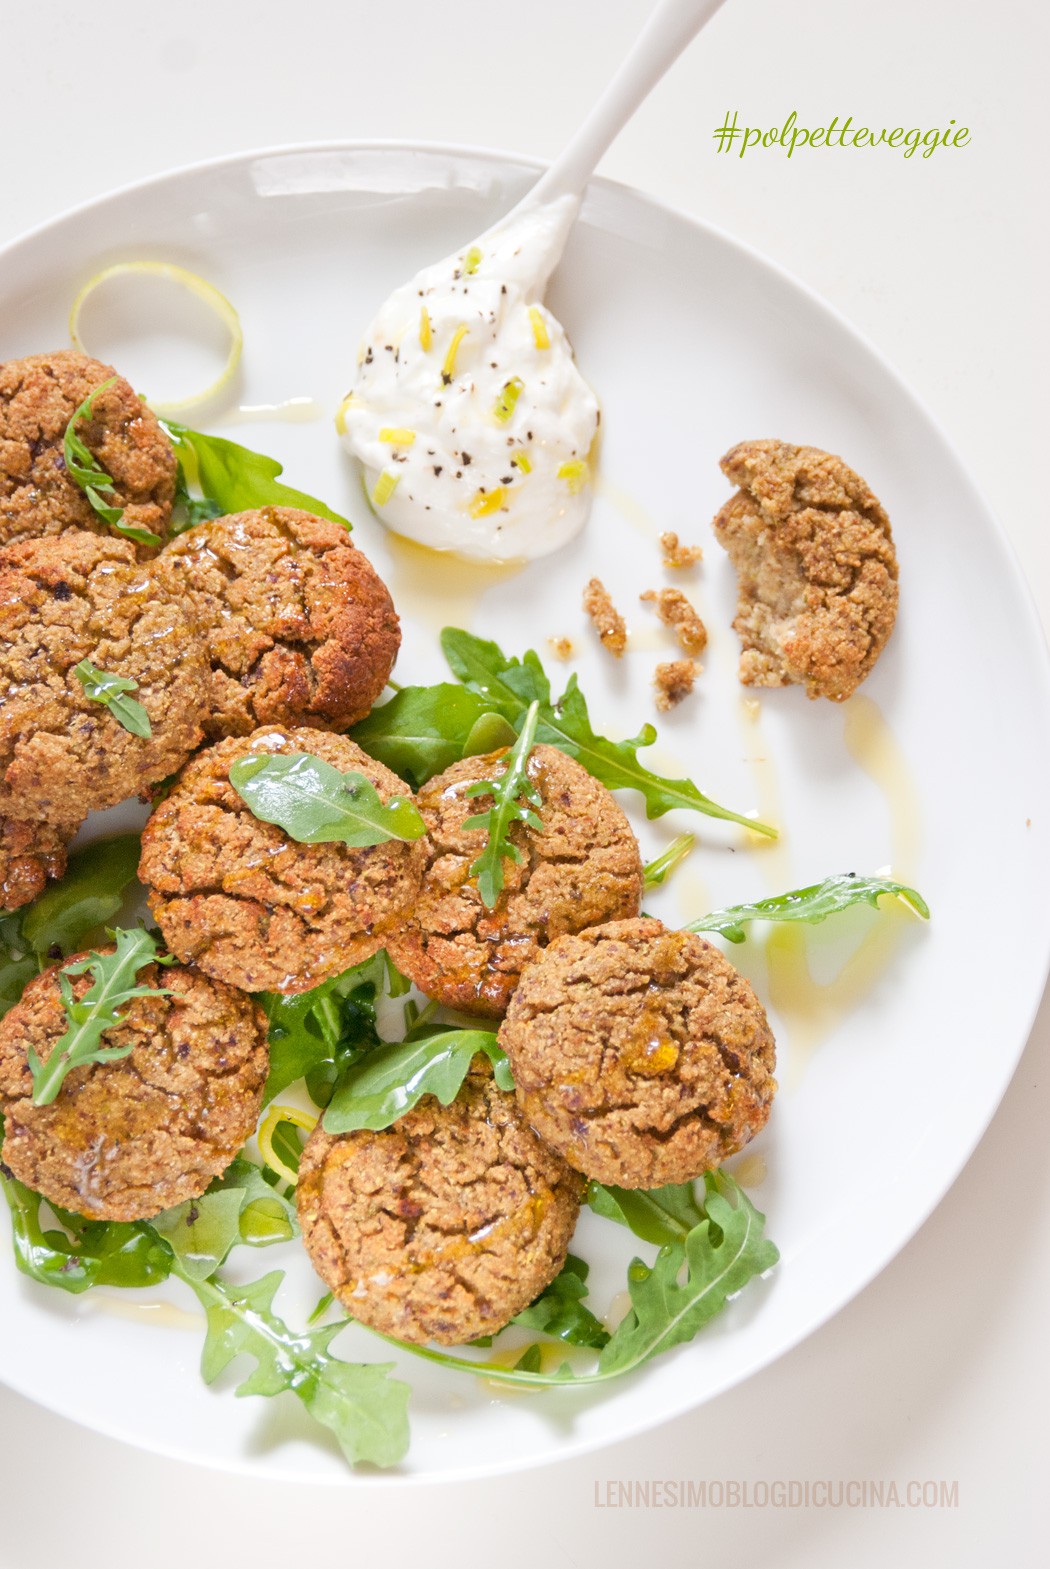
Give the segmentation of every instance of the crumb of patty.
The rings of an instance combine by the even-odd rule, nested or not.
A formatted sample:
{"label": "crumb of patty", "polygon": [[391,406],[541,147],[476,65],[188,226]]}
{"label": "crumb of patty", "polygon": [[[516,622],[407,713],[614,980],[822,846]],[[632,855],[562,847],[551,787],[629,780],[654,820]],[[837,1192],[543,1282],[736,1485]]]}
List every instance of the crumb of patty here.
{"label": "crumb of patty", "polygon": [[687,655],[696,656],[703,652],[708,640],[705,624],[689,600],[679,589],[665,588],[658,591],[648,590],[640,594],[641,601],[653,604],[661,622],[672,629],[679,645]]}
{"label": "crumb of patty", "polygon": [[621,657],[626,647],[627,631],[625,620],[616,609],[608,592],[601,581],[595,577],[587,583],[583,597],[583,609],[591,620],[604,647],[617,658]]}
{"label": "crumb of patty", "polygon": [[664,712],[671,710],[684,700],[692,691],[700,668],[691,658],[658,664],[654,674],[654,685],[656,689],[656,706],[659,711]]}
{"label": "crumb of patty", "polygon": [[573,657],[575,650],[572,640],[566,636],[548,636],[547,642],[554,657],[562,661],[566,661]]}
{"label": "crumb of patty", "polygon": [[660,543],[663,553],[663,563],[668,569],[683,570],[690,568],[702,559],[703,551],[699,545],[687,545],[680,543],[678,533],[671,531],[660,534]]}
{"label": "crumb of patty", "polygon": [[739,489],[717,514],[712,527],[738,573],[738,606],[733,625],[743,644],[738,676],[743,684],[769,687],[804,684],[808,696],[843,701],[851,695],[871,671],[893,629],[898,601],[898,568],[888,516],[864,480],[834,454],[770,439],[740,443],[721,459],[722,471]]}

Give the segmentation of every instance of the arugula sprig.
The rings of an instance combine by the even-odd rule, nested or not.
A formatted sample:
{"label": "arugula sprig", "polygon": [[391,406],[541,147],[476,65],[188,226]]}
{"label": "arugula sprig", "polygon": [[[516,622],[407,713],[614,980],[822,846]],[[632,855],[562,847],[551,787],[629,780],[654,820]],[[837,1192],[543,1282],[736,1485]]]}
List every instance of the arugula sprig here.
{"label": "arugula sprig", "polygon": [[[124,1016],[117,1010],[135,998],[148,995],[167,995],[166,989],[134,984],[139,971],[148,964],[172,962],[160,956],[156,939],[143,928],[114,931],[115,951],[104,954],[97,951],[64,966],[58,977],[62,1000],[69,1024],[65,1033],[53,1047],[45,1063],[31,1045],[27,1053],[33,1085],[33,1105],[48,1105],[55,1099],[68,1072],[77,1067],[124,1058],[133,1046],[102,1046],[103,1034],[120,1023]],[[94,980],[80,1001],[76,1000],[70,978],[91,971]]]}
{"label": "arugula sprig", "polygon": [[[772,1268],[780,1258],[777,1248],[764,1235],[765,1218],[728,1173],[718,1171],[705,1173],[703,1199],[691,1198],[699,1219],[682,1234],[673,1211],[668,1218],[668,1235],[651,1266],[636,1257],[627,1270],[631,1308],[603,1346],[594,1371],[578,1372],[567,1362],[551,1372],[540,1372],[535,1356],[510,1368],[408,1344],[402,1348],[431,1362],[499,1382],[537,1386],[591,1386],[632,1372],[654,1357],[694,1338],[748,1282]],[[672,1206],[681,1209],[686,1196],[680,1194]]]}
{"label": "arugula sprig", "polygon": [[515,1316],[512,1323],[536,1330],[571,1345],[600,1350],[609,1342],[610,1335],[601,1322],[583,1302],[588,1293],[587,1280],[590,1266],[583,1260],[569,1253],[560,1272],[546,1289],[527,1307]]}
{"label": "arugula sprig", "polygon": [[235,1245],[265,1246],[291,1237],[295,1229],[294,1207],[274,1192],[253,1164],[239,1157],[205,1195],[147,1221],[128,1223],[90,1221],[49,1206],[62,1229],[43,1223],[41,1198],[15,1179],[0,1160],[0,1179],[11,1211],[16,1262],[21,1271],[39,1282],[77,1295],[93,1285],[136,1287],[155,1285],[172,1276],[188,1286],[206,1311],[206,1335],[201,1362],[202,1377],[210,1384],[241,1355],[254,1359],[256,1368],[237,1387],[236,1394],[272,1397],[288,1390],[298,1397],[314,1419],[331,1430],[348,1460],[386,1466],[399,1462],[408,1447],[408,1385],[389,1376],[393,1364],[355,1364],[336,1358],[329,1346],[345,1319],[308,1333],[294,1332],[274,1310],[274,1297],[284,1275],[277,1270],[248,1285],[233,1284],[218,1271]]}
{"label": "arugula sprig", "polygon": [[419,784],[460,757],[474,755],[507,743],[498,721],[520,734],[531,704],[538,703],[537,741],[554,746],[575,759],[610,790],[633,789],[642,794],[649,819],[656,818],[671,810],[684,809],[741,824],[750,831],[776,838],[776,829],[724,808],[702,793],[691,779],[668,779],[643,766],[637,752],[657,739],[655,728],[646,724],[634,738],[615,742],[593,730],[584,696],[573,675],[560,699],[552,699],[550,681],[537,654],[530,649],[521,659],[506,655],[497,643],[451,627],[441,633],[442,650],[462,689],[476,700],[471,703],[449,696],[457,690],[445,682],[433,687],[406,687],[354,729],[354,738],[373,756]]}
{"label": "arugula sprig", "polygon": [[534,746],[539,713],[539,702],[533,701],[527,710],[520,734],[505,760],[505,770],[496,781],[487,780],[475,782],[465,791],[468,798],[491,797],[491,804],[485,811],[469,816],[462,825],[465,831],[480,830],[487,834],[485,846],[470,867],[470,874],[476,878],[479,892],[486,908],[494,908],[505,883],[503,864],[507,858],[520,865],[524,853],[510,837],[512,826],[519,822],[537,832],[543,832],[543,824],[535,808],[542,806],[542,795],[528,777],[528,763]]}
{"label": "arugula sprig", "polygon": [[500,1090],[513,1091],[514,1085],[508,1062],[494,1032],[468,1028],[436,1028],[417,1037],[374,1048],[349,1067],[335,1091],[322,1122],[327,1133],[342,1133],[358,1129],[380,1130],[389,1127],[417,1104],[424,1095],[433,1093],[444,1107],[451,1104],[459,1093],[475,1055],[483,1053],[493,1066],[495,1081]]}
{"label": "arugula sprig", "polygon": [[924,920],[931,915],[927,903],[915,889],[898,882],[882,878],[849,873],[832,876],[819,883],[747,904],[742,904],[708,914],[687,924],[684,929],[696,932],[715,932],[737,944],[746,939],[745,924],[757,920],[806,922],[816,924],[855,904],[866,903],[877,909],[880,897],[892,896],[901,900]]}
{"label": "arugula sprig", "polygon": [[365,1460],[382,1467],[396,1464],[407,1451],[409,1438],[407,1412],[410,1386],[389,1376],[395,1364],[353,1364],[334,1357],[329,1344],[345,1325],[343,1320],[303,1333],[293,1333],[273,1309],[273,1299],[284,1277],[276,1270],[249,1285],[235,1286],[216,1274],[203,1279],[187,1277],[176,1261],[172,1271],[186,1280],[206,1311],[207,1331],[201,1362],[202,1377],[209,1385],[242,1354],[255,1360],[255,1369],[236,1387],[236,1395],[272,1397],[288,1390],[297,1396],[314,1419],[331,1430],[350,1464]]}
{"label": "arugula sprig", "polygon": [[529,649],[522,659],[507,656],[497,644],[456,628],[446,628],[440,636],[443,651],[452,671],[463,684],[487,698],[495,711],[503,714],[519,729],[530,702],[539,702],[538,740],[557,747],[571,756],[611,790],[633,789],[642,794],[650,820],[678,807],[740,824],[753,832],[776,838],[776,829],[722,807],[701,792],[691,779],[669,780],[647,769],[638,759],[638,750],[656,740],[656,729],[647,723],[633,739],[615,742],[593,731],[586,702],[574,674],[561,697],[552,702],[550,681],[536,652]]}
{"label": "arugula sprig", "polygon": [[[301,509],[350,529],[350,522],[319,499],[278,481],[284,465],[270,457],[222,437],[201,433],[173,420],[160,420],[175,450],[180,472],[177,499],[180,505],[174,532],[183,532],[206,518],[269,506],[279,506]],[[199,500],[194,497],[193,491],[199,489],[203,494]]]}
{"label": "arugula sprig", "polygon": [[692,851],[696,843],[695,836],[691,834],[683,834],[676,837],[659,856],[644,865],[643,872],[644,887],[646,891],[663,884]]}
{"label": "arugula sprig", "polygon": [[229,768],[230,783],[257,819],[279,826],[296,841],[311,844],[339,841],[353,847],[373,846],[394,839],[408,843],[425,834],[425,823],[411,799],[396,797],[384,804],[371,780],[357,770],[343,772],[311,753],[288,753],[239,757]]}
{"label": "arugula sprig", "polygon": [[112,499],[115,495],[115,482],[84,442],[78,431],[79,423],[92,419],[95,400],[117,382],[115,375],[93,390],[74,412],[66,427],[63,442],[63,457],[66,470],[70,477],[83,491],[95,513],[122,535],[138,543],[154,546],[162,545],[161,538],[151,531],[126,525],[123,521],[124,509],[105,500],[101,492],[106,491]]}
{"label": "arugula sprig", "polygon": [[90,660],[84,659],[74,666],[74,672],[88,699],[106,706],[120,725],[131,734],[147,740],[152,736],[151,723],[146,709],[141,703],[125,694],[138,690],[138,683],[133,679],[108,673],[97,668]]}
{"label": "arugula sprig", "polygon": [[550,681],[537,654],[531,649],[520,659],[506,655],[496,643],[455,628],[445,628],[440,638],[445,656],[460,686],[442,682],[430,687],[405,687],[353,729],[352,736],[367,752],[419,786],[457,760],[505,746],[521,729],[531,703],[539,705],[536,740],[557,747],[582,765],[610,789],[636,789],[643,797],[649,819],[675,809],[687,809],[738,823],[756,833],[776,838],[776,829],[718,806],[689,779],[668,779],[644,767],[637,754],[656,739],[656,728],[646,724],[634,738],[616,742],[593,731],[585,699],[573,675],[560,699],[552,699]]}
{"label": "arugula sprig", "polygon": [[126,887],[134,878],[139,858],[139,835],[130,834],[97,842],[72,853],[65,876],[30,905],[17,912],[0,917],[0,1018],[18,1001],[26,984],[41,970],[46,959],[74,953],[120,909]]}
{"label": "arugula sprig", "polygon": [[398,971],[383,949],[371,958],[305,992],[289,996],[273,993],[257,994],[269,1020],[270,1071],[264,1093],[265,1106],[293,1082],[305,1077],[307,1091],[318,1106],[328,1105],[335,1085],[343,1078],[347,1070],[367,1052],[380,1045],[375,1007],[378,996],[384,991],[392,997],[404,995],[411,983]]}
{"label": "arugula sprig", "polygon": [[505,716],[492,710],[487,698],[456,683],[444,682],[428,687],[404,687],[349,732],[362,749],[418,788],[462,758],[482,754],[513,744],[517,734]]}

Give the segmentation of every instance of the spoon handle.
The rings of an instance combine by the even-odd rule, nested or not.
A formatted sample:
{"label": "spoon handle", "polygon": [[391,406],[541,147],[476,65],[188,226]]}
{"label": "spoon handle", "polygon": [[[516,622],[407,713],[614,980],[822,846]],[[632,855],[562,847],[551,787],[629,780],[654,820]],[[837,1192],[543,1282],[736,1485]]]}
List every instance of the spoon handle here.
{"label": "spoon handle", "polygon": [[530,191],[519,206],[524,209],[570,195],[578,199],[607,148],[681,52],[721,6],[725,0],[660,0],[633,48],[586,119],[557,160]]}

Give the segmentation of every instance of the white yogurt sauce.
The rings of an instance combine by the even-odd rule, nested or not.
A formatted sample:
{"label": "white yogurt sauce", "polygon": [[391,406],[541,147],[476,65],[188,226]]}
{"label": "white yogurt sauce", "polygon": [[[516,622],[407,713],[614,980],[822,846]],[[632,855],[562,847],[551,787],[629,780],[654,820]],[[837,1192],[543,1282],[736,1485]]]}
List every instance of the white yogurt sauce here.
{"label": "white yogurt sauce", "polygon": [[389,297],[364,337],[355,382],[336,420],[347,448],[363,463],[368,493],[377,515],[390,529],[428,547],[486,561],[535,558],[559,549],[583,527],[591,506],[590,454],[600,420],[598,401],[578,371],[566,333],[541,300],[577,212],[576,198],[565,198],[515,215],[454,255],[425,269]]}

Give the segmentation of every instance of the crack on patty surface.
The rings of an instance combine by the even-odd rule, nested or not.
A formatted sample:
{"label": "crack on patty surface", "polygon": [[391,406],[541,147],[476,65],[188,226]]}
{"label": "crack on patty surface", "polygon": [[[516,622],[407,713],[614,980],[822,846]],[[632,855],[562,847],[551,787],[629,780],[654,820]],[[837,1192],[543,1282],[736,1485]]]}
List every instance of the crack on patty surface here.
{"label": "crack on patty surface", "polygon": [[[183,610],[156,579],[149,562],[138,562],[129,542],[72,529],[58,537],[27,540],[0,551],[0,814],[61,823],[79,821],[92,809],[104,809],[137,794],[178,768],[201,739],[206,699],[207,668],[202,641]],[[149,739],[130,734],[104,704],[89,699],[74,669],[84,659],[101,671],[136,681],[133,698],[145,708],[153,731]]]}
{"label": "crack on patty surface", "polygon": [[246,734],[265,724],[291,724],[342,730],[366,716],[386,684],[400,645],[400,626],[390,595],[364,554],[350,543],[345,528],[294,508],[268,507],[204,522],[174,540],[158,559],[158,571],[178,593],[185,595],[208,642],[212,668],[210,710],[206,725],[210,738]]}
{"label": "crack on patty surface", "polygon": [[[140,972],[136,983],[169,990],[171,994],[135,998],[123,1008],[123,1020],[105,1033],[105,1046],[133,1048],[127,1057],[70,1070],[53,1104],[34,1107],[27,1051],[32,1046],[44,1062],[69,1026],[59,990],[59,964],[30,982],[18,1004],[0,1021],[0,1107],[5,1119],[4,1161],[16,1177],[57,1205],[95,1219],[134,1220],[200,1195],[227,1166],[256,1125],[268,1066],[266,1019],[259,1005],[240,993],[187,968],[149,965]],[[89,974],[70,978],[75,998],[80,999],[93,983]]]}
{"label": "crack on patty surface", "polygon": [[513,1098],[497,1089],[487,1064],[477,1058],[456,1101],[444,1108],[430,1095],[389,1129],[329,1136],[319,1124],[305,1145],[296,1195],[304,1243],[322,1280],[356,1319],[404,1341],[456,1344],[498,1331],[542,1291],[561,1267],[577,1219],[583,1183],[576,1173],[523,1123]]}
{"label": "crack on patty surface", "polygon": [[557,940],[524,974],[498,1034],[515,1076],[519,1105],[533,1128],[587,1177],[627,1187],[652,1187],[691,1179],[737,1152],[766,1122],[775,1090],[773,1037],[761,1005],[747,983],[717,949],[691,933],[666,930],[658,920],[640,919],[615,922]]}
{"label": "crack on patty surface", "polygon": [[417,894],[427,851],[425,839],[409,843],[394,840],[355,850],[340,842],[305,844],[291,839],[279,826],[258,820],[228,781],[232,761],[251,754],[310,752],[343,771],[358,770],[374,784],[382,800],[412,795],[407,785],[345,737],[311,729],[267,727],[246,738],[229,738],[204,750],[186,766],[165,800],[154,811],[144,831],[140,877],[150,890],[150,907],[172,951],[185,960],[194,959],[206,973],[250,991],[300,992],[372,955],[403,916]]}
{"label": "crack on patty surface", "polygon": [[500,778],[506,767],[504,751],[462,760],[427,783],[416,798],[428,828],[429,851],[422,890],[409,919],[388,945],[397,964],[427,995],[459,1009],[489,1017],[501,1017],[523,970],[555,937],[609,920],[638,915],[643,885],[642,859],[629,822],[609,792],[576,762],[554,747],[538,744],[529,756],[528,775],[541,794],[542,833],[516,823],[509,833],[523,860],[503,862],[505,886],[493,910],[487,910],[469,869],[485,845],[485,830],[464,830],[465,819],[491,805],[491,797],[467,797],[466,790],[477,781]]}

